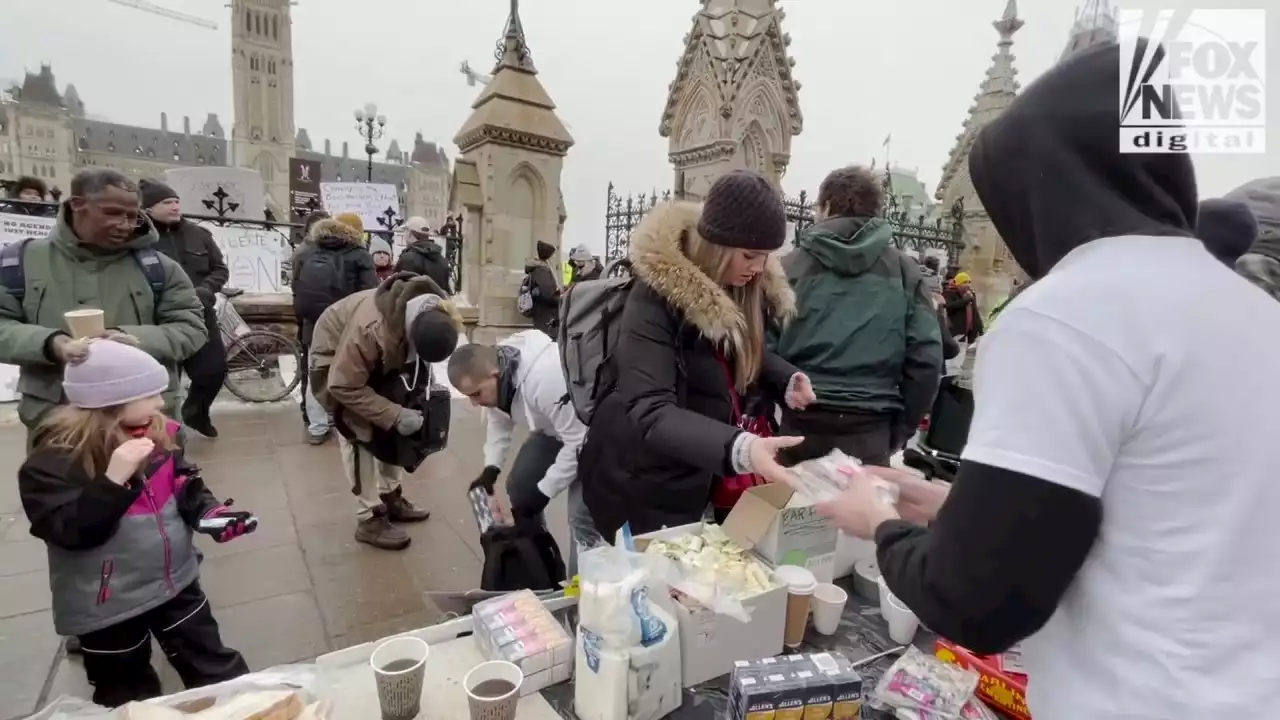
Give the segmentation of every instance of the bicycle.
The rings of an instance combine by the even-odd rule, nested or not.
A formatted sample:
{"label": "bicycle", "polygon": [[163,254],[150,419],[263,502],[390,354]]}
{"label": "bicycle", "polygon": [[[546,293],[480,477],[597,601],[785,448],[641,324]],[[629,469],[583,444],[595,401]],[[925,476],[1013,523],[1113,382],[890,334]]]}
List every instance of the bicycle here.
{"label": "bicycle", "polygon": [[[302,347],[294,340],[273,331],[249,328],[229,300],[244,293],[240,289],[224,288],[218,295],[215,304],[215,312],[226,352],[227,371],[224,387],[241,400],[252,403],[272,403],[288,398],[301,382],[305,370]],[[288,358],[292,358],[292,377],[289,377]]]}

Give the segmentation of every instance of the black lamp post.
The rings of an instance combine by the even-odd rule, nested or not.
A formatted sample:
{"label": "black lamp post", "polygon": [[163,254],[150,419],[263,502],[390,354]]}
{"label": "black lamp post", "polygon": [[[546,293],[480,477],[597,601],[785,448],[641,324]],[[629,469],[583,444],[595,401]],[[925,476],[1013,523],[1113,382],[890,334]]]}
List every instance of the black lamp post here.
{"label": "black lamp post", "polygon": [[372,183],[373,159],[378,150],[374,142],[382,137],[386,123],[386,116],[377,114],[377,106],[372,103],[366,103],[362,109],[356,109],[353,114],[357,122],[356,128],[361,137],[366,140],[365,151],[368,157],[367,174],[367,181]]}

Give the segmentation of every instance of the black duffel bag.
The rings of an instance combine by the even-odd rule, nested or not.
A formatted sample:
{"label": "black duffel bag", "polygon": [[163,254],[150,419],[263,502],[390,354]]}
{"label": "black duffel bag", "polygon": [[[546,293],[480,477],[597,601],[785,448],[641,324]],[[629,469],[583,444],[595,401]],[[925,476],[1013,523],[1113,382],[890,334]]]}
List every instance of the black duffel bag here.
{"label": "black duffel bag", "polygon": [[373,426],[371,441],[359,441],[342,417],[348,410],[339,405],[334,414],[334,426],[343,437],[370,453],[379,461],[400,467],[409,472],[415,471],[428,456],[442,450],[447,446],[451,416],[451,391],[446,387],[430,383],[430,367],[420,361],[416,361],[422,366],[404,371],[370,373],[368,387],[381,396],[403,407],[419,411],[424,419],[422,427],[415,435],[403,436],[394,428],[386,430]]}

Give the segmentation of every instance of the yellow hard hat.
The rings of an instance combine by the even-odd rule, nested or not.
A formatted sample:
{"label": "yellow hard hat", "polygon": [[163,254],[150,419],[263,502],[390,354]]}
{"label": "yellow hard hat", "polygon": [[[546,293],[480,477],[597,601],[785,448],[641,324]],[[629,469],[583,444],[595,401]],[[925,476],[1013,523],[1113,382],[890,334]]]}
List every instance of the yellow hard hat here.
{"label": "yellow hard hat", "polygon": [[970,275],[966,272],[958,272],[955,276],[954,281],[956,285],[967,285],[971,283],[971,279]]}

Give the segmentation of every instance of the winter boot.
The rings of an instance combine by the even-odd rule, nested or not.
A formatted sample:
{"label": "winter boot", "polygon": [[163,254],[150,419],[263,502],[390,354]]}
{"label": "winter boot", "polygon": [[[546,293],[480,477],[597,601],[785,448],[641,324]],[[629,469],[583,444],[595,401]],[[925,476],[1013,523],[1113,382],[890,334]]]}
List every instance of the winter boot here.
{"label": "winter boot", "polygon": [[411,539],[404,531],[392,525],[388,517],[385,513],[378,513],[366,520],[359,521],[355,533],[355,540],[380,549],[389,550],[403,550],[410,545]]}
{"label": "winter boot", "polygon": [[403,497],[402,488],[398,488],[392,492],[380,496],[387,510],[388,516],[392,522],[407,523],[423,522],[430,517],[430,511],[419,508]]}

